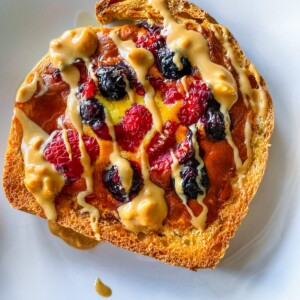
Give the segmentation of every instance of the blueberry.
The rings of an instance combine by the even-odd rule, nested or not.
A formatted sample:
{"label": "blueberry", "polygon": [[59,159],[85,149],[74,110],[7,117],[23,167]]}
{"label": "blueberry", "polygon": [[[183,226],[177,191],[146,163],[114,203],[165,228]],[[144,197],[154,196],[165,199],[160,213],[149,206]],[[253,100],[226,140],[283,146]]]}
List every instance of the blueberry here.
{"label": "blueberry", "polygon": [[197,169],[190,166],[185,165],[180,172],[180,175],[182,179],[182,186],[184,194],[186,195],[188,199],[196,199],[198,195],[203,193],[197,182]]}
{"label": "blueberry", "polygon": [[162,47],[157,50],[157,60],[159,69],[164,76],[168,79],[171,79],[176,80],[186,75],[190,75],[192,72],[192,68],[190,63],[186,57],[182,57],[181,60],[183,67],[180,71],[178,68],[174,62],[173,63],[174,52],[172,52],[166,47]]}
{"label": "blueberry", "polygon": [[208,136],[212,139],[218,141],[223,140],[226,138],[225,127],[225,123],[223,114],[220,111],[220,105],[216,100],[212,98],[208,103],[208,104],[205,116],[205,130]]}
{"label": "blueberry", "polygon": [[80,113],[82,120],[82,122],[87,124],[91,126],[100,121],[100,122],[104,122],[105,120],[105,113],[103,105],[95,98],[91,98],[81,102],[80,107]]}
{"label": "blueberry", "polygon": [[131,162],[131,166],[133,171],[133,175],[131,188],[129,194],[130,195],[127,195],[123,186],[122,185],[120,177],[118,171],[117,167],[114,165],[109,168],[111,169],[106,170],[103,176],[103,180],[106,187],[115,199],[122,203],[125,203],[132,199],[135,195],[136,196],[141,189],[143,184],[143,180],[140,173],[138,166]]}
{"label": "blueberry", "polygon": [[103,65],[98,68],[97,73],[99,84],[99,89],[101,94],[106,98],[110,100],[119,100],[123,98],[126,94],[126,84],[123,76],[127,77],[129,73],[128,67],[123,63],[119,63],[115,65]]}
{"label": "blueberry", "polygon": [[[197,199],[198,194],[203,195],[205,191],[209,188],[209,181],[206,169],[204,166],[200,171],[201,173],[201,182],[198,182],[199,163],[194,157],[185,162],[180,172],[180,176],[182,180],[182,185],[183,191],[188,200],[195,199]],[[174,180],[172,180],[172,184],[174,185]]]}

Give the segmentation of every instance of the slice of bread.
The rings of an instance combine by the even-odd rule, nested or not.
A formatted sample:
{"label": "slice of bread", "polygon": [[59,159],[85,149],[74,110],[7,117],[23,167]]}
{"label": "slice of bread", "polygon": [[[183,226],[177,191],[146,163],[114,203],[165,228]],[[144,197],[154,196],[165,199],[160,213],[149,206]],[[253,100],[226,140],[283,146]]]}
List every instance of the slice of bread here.
{"label": "slice of bread", "polygon": [[[266,113],[263,117],[256,113],[251,122],[253,130],[251,141],[252,161],[244,176],[240,178],[236,177],[231,180],[232,188],[230,199],[226,201],[219,213],[217,218],[204,232],[194,229],[182,231],[166,227],[162,233],[137,234],[126,230],[118,220],[115,214],[106,209],[101,209],[101,217],[99,221],[100,231],[100,240],[109,242],[116,246],[120,247],[155,258],[166,263],[195,270],[201,268],[214,268],[224,255],[230,241],[248,210],[248,205],[256,192],[265,170],[268,154],[269,142],[274,124],[273,105],[264,80],[259,76],[257,82],[263,90],[267,101]],[[8,145],[3,181],[3,185],[8,199],[12,207],[45,218],[44,212],[33,196],[26,188],[24,184],[24,163],[21,150],[22,134],[22,126],[15,116],[12,122]],[[96,14],[100,24],[107,24],[116,20],[127,20],[137,22],[144,20],[151,19],[160,24],[162,23],[162,16],[156,11],[144,0],[134,0],[121,1],[104,0],[96,4]],[[57,221],[60,225],[71,228],[76,231],[89,237],[94,237],[94,233],[91,227],[89,215],[85,213],[80,213],[80,207],[76,204],[75,197],[64,195],[57,195],[55,202],[58,216]],[[208,24],[217,24],[215,20],[204,11],[189,2],[178,0],[168,0],[168,6],[173,16],[180,22],[187,22],[191,28],[198,28],[201,24],[208,30]],[[233,50],[237,63],[250,74],[257,77],[256,71],[245,56],[233,36],[229,34],[229,43]],[[25,82],[30,83],[36,71],[41,75],[50,62],[50,57],[48,53],[26,78]],[[28,113],[34,113],[35,107],[28,108]],[[224,39],[223,32],[219,31],[220,38]],[[92,29],[97,32],[103,29]]]}

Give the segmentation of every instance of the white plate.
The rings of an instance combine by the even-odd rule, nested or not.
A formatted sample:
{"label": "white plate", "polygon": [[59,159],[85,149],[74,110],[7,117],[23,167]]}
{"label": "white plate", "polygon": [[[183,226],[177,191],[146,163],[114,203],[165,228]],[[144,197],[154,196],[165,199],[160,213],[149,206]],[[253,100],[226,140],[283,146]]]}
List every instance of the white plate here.
{"label": "white plate", "polygon": [[[194,272],[169,266],[133,253],[104,244],[90,251],[82,252],[69,247],[48,232],[46,222],[36,217],[11,209],[1,189],[0,206],[0,299],[31,300],[100,299],[93,289],[93,281],[98,275],[113,289],[112,299],[164,299],[263,299],[300,299],[299,281],[300,223],[299,145],[300,129],[300,74],[299,70],[300,32],[299,14],[300,2],[296,0],[263,0],[259,1],[247,0],[240,1],[232,0],[205,0],[197,2],[220,22],[228,27],[236,37],[247,55],[262,73],[266,80],[273,98],[276,114],[276,123],[268,167],[261,186],[250,207],[250,211],[232,242],[225,258],[214,271],[209,270]],[[24,1],[0,0],[0,65],[1,99],[0,103],[1,141],[0,155],[2,171],[15,93],[18,85],[34,65],[46,53],[50,39],[59,36],[63,31],[73,27],[76,14],[80,11],[93,12],[94,1],[31,0]]]}

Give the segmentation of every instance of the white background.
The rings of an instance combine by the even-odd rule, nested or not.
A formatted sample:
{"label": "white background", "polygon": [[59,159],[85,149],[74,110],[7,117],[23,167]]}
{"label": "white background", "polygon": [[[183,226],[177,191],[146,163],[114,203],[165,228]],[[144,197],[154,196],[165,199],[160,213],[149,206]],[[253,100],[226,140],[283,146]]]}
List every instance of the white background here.
{"label": "white background", "polygon": [[[45,221],[10,208],[2,190],[0,194],[0,300],[100,299],[93,289],[93,281],[98,276],[113,289],[112,299],[165,299],[300,299],[299,255],[300,251],[300,188],[299,175],[300,161],[299,157],[300,117],[300,63],[300,2],[296,0],[203,0],[197,2],[221,23],[227,26],[237,38],[246,54],[258,68],[265,78],[273,98],[276,115],[276,127],[273,135],[269,164],[261,186],[250,207],[250,211],[232,242],[229,250],[217,269],[194,272],[169,266],[130,252],[104,244],[90,251],[82,252],[71,248],[49,233]],[[67,0],[35,1],[0,0],[0,121],[1,135],[0,142],[1,172],[12,113],[12,108],[17,87],[37,61],[47,52],[49,41],[74,26],[75,16],[81,10],[93,12],[94,1]]]}

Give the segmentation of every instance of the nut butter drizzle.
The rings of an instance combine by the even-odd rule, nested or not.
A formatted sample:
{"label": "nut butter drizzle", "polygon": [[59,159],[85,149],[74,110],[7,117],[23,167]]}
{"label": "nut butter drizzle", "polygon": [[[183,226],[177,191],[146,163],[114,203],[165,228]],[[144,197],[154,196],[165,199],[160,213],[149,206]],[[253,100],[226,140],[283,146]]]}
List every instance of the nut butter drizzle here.
{"label": "nut butter drizzle", "polygon": [[[242,94],[245,105],[248,107],[248,101],[249,99],[251,106],[255,105],[255,104],[252,99],[252,89],[245,69],[241,68],[236,58],[236,56],[232,47],[229,42],[229,33],[228,29],[220,25],[210,24],[210,28],[219,41],[221,41],[223,46],[227,53],[227,55],[230,59],[231,62],[234,68],[238,74],[239,78],[238,77],[239,85]],[[219,27],[222,31],[222,36],[219,34],[218,29]]]}
{"label": "nut butter drizzle", "polygon": [[81,154],[81,161],[83,168],[83,172],[82,176],[85,180],[86,184],[86,190],[78,193],[77,197],[77,201],[80,206],[82,206],[81,213],[88,212],[90,215],[91,225],[97,239],[99,236],[99,225],[98,225],[100,214],[97,208],[89,204],[84,199],[93,192],[93,168],[82,137],[83,133],[82,121],[79,113],[78,100],[76,95],[78,91],[78,84],[80,77],[79,70],[74,66],[72,64],[76,59],[81,58],[87,63],[89,62],[89,57],[96,51],[98,44],[97,36],[91,28],[81,28],[79,29],[71,30],[66,32],[59,38],[53,40],[50,44],[50,55],[51,63],[56,67],[60,69],[63,79],[70,87],[70,92],[67,101],[67,113],[68,117],[78,133],[79,139],[79,146]]}
{"label": "nut butter drizzle", "polygon": [[142,144],[140,149],[142,174],[144,182],[144,186],[137,196],[132,201],[127,203],[123,205],[118,208],[118,212],[122,223],[126,229],[135,232],[142,232],[146,233],[150,231],[158,231],[162,226],[163,222],[167,215],[168,210],[165,198],[164,197],[164,190],[159,187],[152,182],[150,178],[149,170],[150,168],[147,154],[143,144]]}
{"label": "nut butter drizzle", "polygon": [[237,173],[242,166],[242,162],[240,158],[238,148],[234,143],[231,134],[230,128],[231,122],[229,114],[229,110],[236,101],[238,97],[237,92],[237,84],[232,74],[227,69],[220,65],[214,63],[210,60],[208,44],[206,40],[200,32],[186,29],[185,24],[180,24],[176,22],[168,8],[165,0],[148,0],[149,4],[153,6],[161,14],[164,19],[164,29],[167,39],[167,46],[175,53],[174,60],[180,68],[180,57],[185,56],[188,58],[192,65],[197,67],[203,79],[211,89],[214,96],[221,106],[220,110],[224,116],[225,122],[225,131],[227,140],[233,150],[235,164]]}
{"label": "nut butter drizzle", "polygon": [[117,143],[115,134],[114,125],[111,118],[109,111],[105,110],[106,119],[106,123],[108,127],[110,136],[111,136],[113,144],[113,150],[109,158],[111,163],[117,167],[119,176],[120,176],[121,182],[128,197],[131,188],[133,175],[133,171],[129,162],[129,161],[122,157],[120,151],[119,147]]}
{"label": "nut butter drizzle", "polygon": [[29,192],[34,196],[43,209],[47,219],[51,221],[56,221],[57,217],[57,214],[54,201],[56,195],[60,193],[64,185],[64,176],[57,172],[54,168],[44,157],[43,152],[43,146],[49,137],[47,133],[42,130],[37,124],[30,120],[22,110],[15,108],[15,116],[21,124],[23,131],[22,147],[21,145],[24,161],[25,176],[24,183]]}
{"label": "nut butter drizzle", "polygon": [[16,100],[16,102],[20,103],[24,103],[30,100],[33,96],[37,90],[38,86],[40,87],[40,90],[37,96],[37,97],[41,96],[46,93],[48,89],[43,80],[40,76],[38,72],[34,72],[33,78],[30,82],[26,82],[26,81],[22,84],[17,93]]}
{"label": "nut butter drizzle", "polygon": [[112,291],[111,288],[106,285],[98,278],[96,278],[94,285],[94,287],[96,291],[100,296],[105,297],[110,297],[112,295]]}
{"label": "nut butter drizzle", "polygon": [[126,60],[127,60],[136,73],[138,81],[141,83],[145,90],[145,103],[147,107],[151,113],[153,118],[155,129],[161,133],[162,127],[162,119],[158,108],[155,101],[155,91],[146,77],[148,70],[154,63],[154,58],[151,52],[145,49],[141,48],[137,48],[132,40],[125,41],[121,40],[118,34],[118,30],[113,30],[110,34],[110,36],[116,45],[118,49],[121,56]]}
{"label": "nut butter drizzle", "polygon": [[183,192],[182,181],[180,174],[182,167],[172,150],[171,152],[173,162],[171,166],[172,170],[172,176],[174,180],[175,190],[177,194],[183,202],[187,209],[191,217],[191,224],[197,229],[204,231],[206,226],[206,222],[208,210],[208,208],[204,202],[206,194],[206,190],[201,184],[201,170],[204,166],[204,162],[201,157],[199,151],[199,146],[197,140],[197,129],[195,125],[189,127],[192,132],[192,140],[193,146],[195,153],[195,158],[199,163],[197,170],[198,172],[197,181],[200,185],[201,190],[204,191],[202,195],[198,194],[197,198],[197,202],[201,205],[202,209],[201,213],[196,217],[193,212],[188,205],[187,198]]}
{"label": "nut butter drizzle", "polygon": [[56,236],[63,240],[68,245],[77,249],[83,250],[87,250],[93,248],[99,244],[97,240],[87,237],[69,228],[65,227],[62,226],[57,223],[49,221],[48,222],[48,227],[51,233]]}

